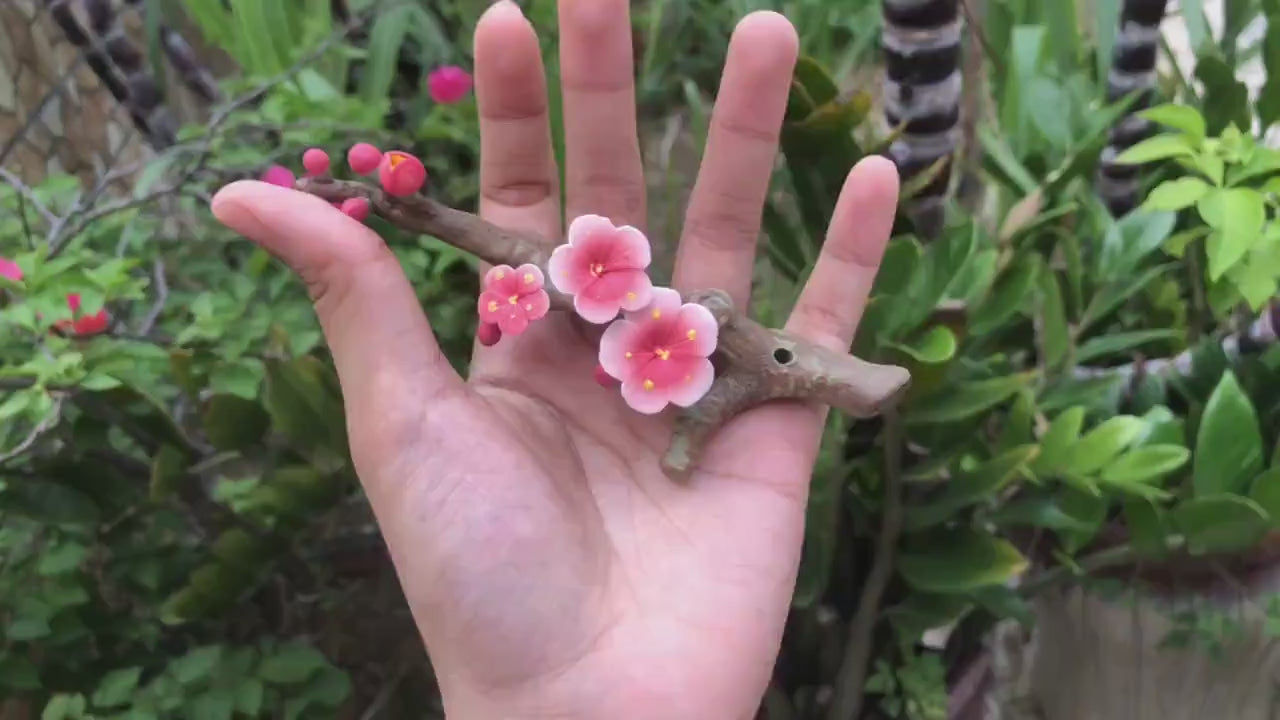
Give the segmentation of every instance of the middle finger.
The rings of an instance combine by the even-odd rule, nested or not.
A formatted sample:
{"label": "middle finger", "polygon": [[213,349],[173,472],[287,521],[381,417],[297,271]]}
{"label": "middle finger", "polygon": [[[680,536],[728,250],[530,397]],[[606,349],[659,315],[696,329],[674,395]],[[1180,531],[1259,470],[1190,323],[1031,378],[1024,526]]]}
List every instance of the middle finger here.
{"label": "middle finger", "polygon": [[645,187],[638,139],[629,0],[559,0],[560,57],[566,143],[566,213],[569,220],[585,213],[607,216],[615,223],[645,228]]}

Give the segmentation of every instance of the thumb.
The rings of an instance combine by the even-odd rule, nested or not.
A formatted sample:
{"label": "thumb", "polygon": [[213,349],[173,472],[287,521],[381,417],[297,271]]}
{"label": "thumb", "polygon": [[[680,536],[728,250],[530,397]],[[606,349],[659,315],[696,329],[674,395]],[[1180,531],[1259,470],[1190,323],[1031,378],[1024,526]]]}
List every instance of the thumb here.
{"label": "thumb", "polygon": [[439,349],[422,308],[396,257],[376,233],[316,196],[256,181],[239,181],[222,188],[212,200],[212,212],[219,221],[285,262],[306,284],[335,363],[350,417],[374,419],[384,427],[401,407],[407,421],[420,420],[421,409],[429,404],[416,402],[457,387],[462,382]]}

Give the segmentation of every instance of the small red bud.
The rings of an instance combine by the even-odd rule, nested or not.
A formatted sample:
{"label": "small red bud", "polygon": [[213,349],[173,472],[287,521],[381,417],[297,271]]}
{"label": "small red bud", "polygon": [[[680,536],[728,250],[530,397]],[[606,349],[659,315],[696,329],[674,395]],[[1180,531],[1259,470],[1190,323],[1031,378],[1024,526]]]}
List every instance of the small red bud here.
{"label": "small red bud", "polygon": [[452,104],[460,102],[470,93],[473,83],[472,76],[459,66],[444,66],[434,70],[429,74],[427,83],[430,96],[434,102],[442,104]]}
{"label": "small red bud", "polygon": [[597,383],[606,388],[614,388],[618,383],[618,381],[606,372],[602,365],[597,364],[594,371],[594,377]]}
{"label": "small red bud", "polygon": [[502,335],[501,331],[495,323],[485,323],[481,322],[478,327],[476,337],[480,344],[487,347],[493,346],[500,340]]}
{"label": "small red bud", "polygon": [[350,148],[347,155],[348,163],[354,173],[366,175],[376,170],[382,158],[382,152],[369,143],[358,143]]}
{"label": "small red bud", "polygon": [[314,176],[319,176],[328,173],[330,166],[330,158],[324,150],[317,148],[310,148],[304,152],[302,160],[304,167],[309,175]]}
{"label": "small red bud", "polygon": [[356,220],[362,222],[369,216],[370,209],[368,201],[364,197],[347,198],[342,202],[340,208],[342,212]]}

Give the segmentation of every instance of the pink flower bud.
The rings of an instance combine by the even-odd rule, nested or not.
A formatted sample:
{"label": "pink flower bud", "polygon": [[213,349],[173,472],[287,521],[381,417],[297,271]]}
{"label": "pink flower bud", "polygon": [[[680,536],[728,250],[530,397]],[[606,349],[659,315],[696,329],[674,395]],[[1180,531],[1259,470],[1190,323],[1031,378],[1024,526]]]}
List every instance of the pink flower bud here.
{"label": "pink flower bud", "polygon": [[476,337],[480,344],[487,347],[495,345],[502,338],[502,333],[497,324],[493,323],[481,322],[477,329]]}
{"label": "pink flower bud", "polygon": [[311,148],[304,152],[302,160],[304,167],[309,175],[314,176],[319,176],[328,173],[330,166],[330,158],[324,150],[317,148]]}
{"label": "pink flower bud", "polygon": [[459,66],[444,66],[432,71],[428,76],[428,90],[433,101],[442,104],[455,104],[464,99],[469,93],[472,87],[472,76]]}
{"label": "pink flower bud", "polygon": [[296,178],[295,174],[288,168],[278,165],[273,165],[265,171],[261,179],[263,182],[283,187],[293,188]]}
{"label": "pink flower bud", "polygon": [[597,383],[603,387],[608,388],[612,388],[618,385],[618,381],[606,372],[602,365],[598,364],[594,370],[594,378]]}
{"label": "pink flower bud", "polygon": [[340,208],[343,213],[361,222],[367,219],[370,211],[369,202],[364,198],[359,197],[355,198],[349,198],[341,202]]}
{"label": "pink flower bud", "polygon": [[348,163],[354,173],[366,175],[374,171],[378,166],[382,158],[382,152],[369,143],[357,143],[349,149],[347,156]]}
{"label": "pink flower bud", "polygon": [[426,181],[427,175],[426,169],[421,160],[407,153],[400,151],[387,151],[382,157],[379,167],[379,181],[386,192],[394,196],[407,196],[416,193]]}

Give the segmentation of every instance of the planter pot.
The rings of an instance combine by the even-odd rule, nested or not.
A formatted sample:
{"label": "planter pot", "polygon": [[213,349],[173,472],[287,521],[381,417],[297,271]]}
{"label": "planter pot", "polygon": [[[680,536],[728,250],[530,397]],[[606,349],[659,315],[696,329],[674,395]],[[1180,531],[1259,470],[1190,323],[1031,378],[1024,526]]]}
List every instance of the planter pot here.
{"label": "planter pot", "polygon": [[1269,556],[1264,564],[1232,562],[1233,568],[1200,559],[1185,558],[1140,571],[1133,568],[1110,575],[1111,586],[1134,588],[1120,593],[1090,582],[1051,590],[1033,600],[1036,624],[1029,637],[1017,624],[1003,623],[992,636],[992,692],[985,715],[990,720],[1228,720],[1269,720],[1280,717],[1280,609],[1267,610],[1280,589],[1280,569]]}

